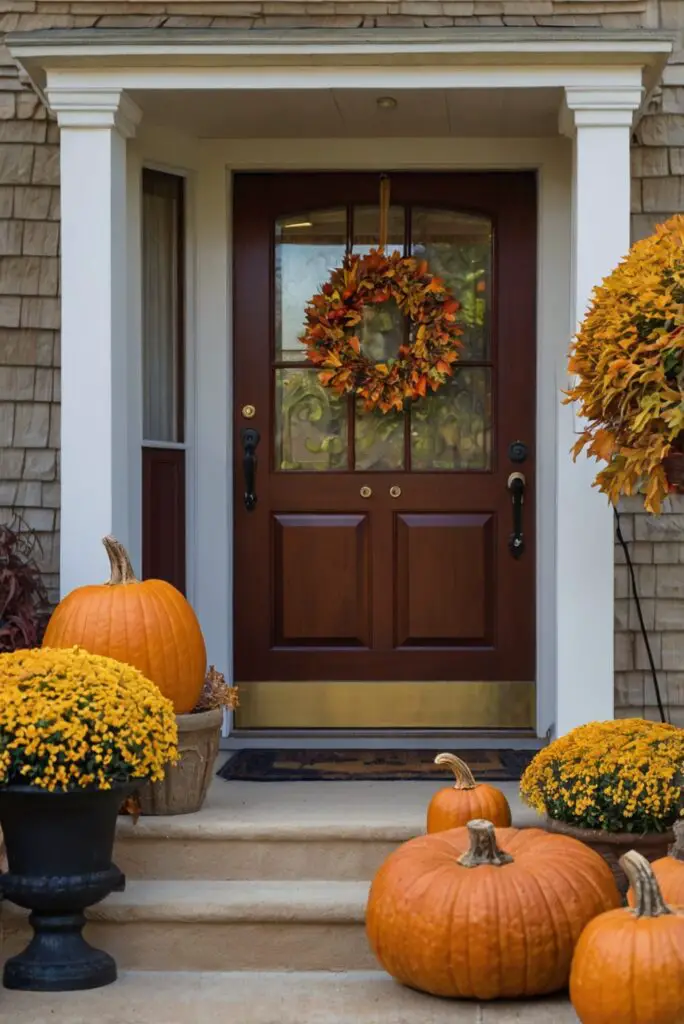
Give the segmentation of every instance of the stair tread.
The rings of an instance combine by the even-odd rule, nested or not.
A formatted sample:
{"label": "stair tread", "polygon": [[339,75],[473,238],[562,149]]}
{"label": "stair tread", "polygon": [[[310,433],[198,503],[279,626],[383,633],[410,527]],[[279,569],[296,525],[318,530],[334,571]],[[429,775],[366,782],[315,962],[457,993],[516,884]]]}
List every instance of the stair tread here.
{"label": "stair tread", "polygon": [[[111,894],[107,899],[89,909],[86,914],[90,920],[122,923],[145,922],[216,922],[247,921],[251,923],[268,922],[300,922],[363,923],[369,886],[369,882],[304,880],[292,881],[209,881],[205,880],[165,881],[148,879],[128,881],[125,892]],[[3,911],[24,916],[24,911],[6,902]]]}
{"label": "stair tread", "polygon": [[232,972],[228,973],[154,972],[123,972],[115,985],[103,989],[78,993],[26,993],[7,991],[2,992],[2,1015],[13,1024],[52,1024],[57,1019],[77,1024],[157,1024],[208,1024],[227,1019],[258,1024],[302,1024],[438,1024],[549,1024],[578,1024],[565,995],[527,1002],[482,1004],[435,999],[401,987],[380,971],[353,972]]}
{"label": "stair tread", "polygon": [[[226,781],[218,778],[213,781],[204,807],[195,814],[166,817],[141,817],[135,825],[130,817],[120,817],[118,824],[118,840],[141,841],[160,838],[182,841],[191,840],[305,841],[312,840],[344,840],[402,842],[424,831],[427,806],[433,793],[446,785],[444,780],[421,782],[281,782],[272,784]],[[519,827],[542,824],[535,812],[522,804],[515,781],[496,784],[505,794],[511,806],[514,824]]]}

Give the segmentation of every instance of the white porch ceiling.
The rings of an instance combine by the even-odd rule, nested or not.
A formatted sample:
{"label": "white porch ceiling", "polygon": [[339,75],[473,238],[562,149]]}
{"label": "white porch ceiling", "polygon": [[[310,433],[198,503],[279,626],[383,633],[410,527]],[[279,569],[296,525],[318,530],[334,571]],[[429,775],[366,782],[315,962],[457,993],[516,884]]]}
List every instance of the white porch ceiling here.
{"label": "white porch ceiling", "polygon": [[361,89],[299,90],[163,91],[130,91],[130,97],[142,108],[144,123],[178,130],[197,138],[326,138],[449,137],[541,137],[558,134],[558,114],[562,97],[560,89],[526,89],[392,90],[391,95],[398,101],[395,109],[379,109],[377,101],[383,93]]}

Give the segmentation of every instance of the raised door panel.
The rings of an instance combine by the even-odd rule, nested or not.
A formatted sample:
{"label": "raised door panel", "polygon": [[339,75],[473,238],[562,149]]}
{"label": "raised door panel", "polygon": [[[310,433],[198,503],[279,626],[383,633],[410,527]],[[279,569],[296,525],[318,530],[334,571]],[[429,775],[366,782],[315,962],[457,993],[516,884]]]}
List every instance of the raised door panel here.
{"label": "raised door panel", "polygon": [[495,591],[493,578],[494,516],[487,513],[463,514],[398,514],[396,518],[396,640],[398,646],[488,647],[492,645]]}
{"label": "raised door panel", "polygon": [[275,601],[275,646],[362,647],[370,645],[369,572],[369,528],[367,517],[362,515],[282,514],[274,516],[274,553],[273,574]]}

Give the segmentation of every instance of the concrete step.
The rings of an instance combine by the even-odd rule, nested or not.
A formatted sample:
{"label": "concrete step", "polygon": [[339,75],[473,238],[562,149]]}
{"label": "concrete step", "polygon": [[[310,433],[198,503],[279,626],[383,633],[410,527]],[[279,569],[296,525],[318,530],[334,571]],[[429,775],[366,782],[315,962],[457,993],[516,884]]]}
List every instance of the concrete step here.
{"label": "concrete step", "polygon": [[[130,818],[120,819],[114,860],[130,879],[187,880],[293,880],[301,879],[370,880],[384,859],[398,844],[424,832],[427,806],[432,795],[444,782],[242,783],[216,779],[204,807],[198,814],[173,817],[141,817],[135,826]],[[516,825],[536,824],[535,813],[520,803],[516,783],[501,783],[512,807]]]}
{"label": "concrete step", "polygon": [[[364,919],[368,882],[279,881],[253,882],[164,881],[130,881],[124,893],[116,893],[89,910],[86,934],[90,942],[112,954],[121,968],[139,971],[274,971],[285,970],[318,971],[362,970],[377,967],[365,938]],[[2,910],[3,937],[2,956],[7,958],[23,948],[30,933],[26,913],[5,901]]]}
{"label": "concrete step", "polygon": [[0,995],[0,1017],[12,1024],[93,1024],[214,1024],[221,1021],[233,1021],[237,1024],[361,1024],[551,1024],[577,1024],[577,1019],[565,996],[530,1002],[477,1004],[436,999],[402,988],[380,972],[325,973],[292,973],[123,973],[115,986],[90,992],[37,994],[2,991]]}

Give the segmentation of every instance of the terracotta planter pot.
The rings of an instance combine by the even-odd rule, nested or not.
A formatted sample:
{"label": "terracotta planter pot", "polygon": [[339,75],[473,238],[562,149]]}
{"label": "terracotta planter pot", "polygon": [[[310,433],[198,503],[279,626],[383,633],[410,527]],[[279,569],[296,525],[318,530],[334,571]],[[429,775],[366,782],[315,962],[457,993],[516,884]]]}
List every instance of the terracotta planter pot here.
{"label": "terracotta planter pot", "polygon": [[169,768],[163,782],[147,783],[137,791],[142,815],[172,815],[192,813],[201,809],[214,773],[215,762],[217,757],[223,713],[221,709],[177,716],[179,760],[178,764]]}
{"label": "terracotta planter pot", "polygon": [[602,856],[612,870],[618,889],[624,897],[628,891],[628,881],[619,864],[619,858],[625,853],[633,849],[640,853],[651,862],[667,855],[670,846],[675,839],[672,831],[660,833],[655,832],[640,834],[621,832],[614,833],[598,830],[581,828],[548,818],[544,824],[548,831],[572,837],[582,842],[593,849]]}

